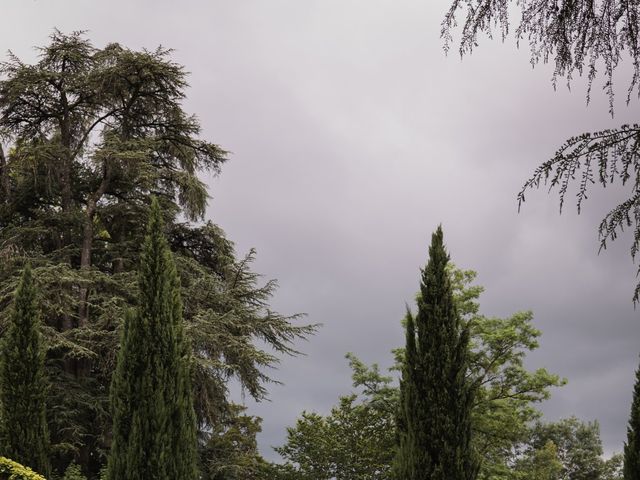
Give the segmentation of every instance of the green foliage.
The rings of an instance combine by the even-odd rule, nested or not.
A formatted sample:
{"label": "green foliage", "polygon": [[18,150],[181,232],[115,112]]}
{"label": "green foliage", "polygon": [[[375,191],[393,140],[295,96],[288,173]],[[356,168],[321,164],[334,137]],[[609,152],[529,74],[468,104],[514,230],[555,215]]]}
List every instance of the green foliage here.
{"label": "green foliage", "polygon": [[566,477],[561,477],[562,465],[558,455],[558,451],[557,447],[553,441],[549,440],[540,448],[533,451],[531,456],[527,457],[518,464],[515,469],[516,478],[519,480],[559,480]]}
{"label": "green foliage", "polygon": [[623,454],[618,453],[613,455],[608,459],[604,461],[603,471],[601,476],[601,480],[623,480]]}
{"label": "green foliage", "polygon": [[631,409],[627,431],[627,439],[624,448],[624,480],[640,480],[640,366],[636,372],[636,379],[634,387]]}
{"label": "green foliage", "polygon": [[540,332],[531,325],[532,317],[531,312],[519,312],[505,319],[496,318],[476,317],[470,325],[473,348],[471,355],[471,376],[478,387],[473,406],[473,444],[481,462],[479,479],[495,478],[508,470],[516,445],[525,440],[528,433],[528,426],[541,415],[534,405],[549,397],[551,387],[563,385],[565,381],[543,369],[528,372],[523,365],[525,352],[537,349]]}
{"label": "green foliage", "polygon": [[524,449],[524,459],[519,462],[518,469],[522,470],[527,465],[543,454],[546,447],[549,443],[553,444],[560,467],[556,470],[558,479],[584,480],[601,479],[607,470],[607,464],[602,458],[603,451],[597,422],[583,422],[573,417],[556,422],[546,423],[536,423],[531,430],[529,438]]}
{"label": "green foliage", "polygon": [[50,470],[49,457],[49,437],[46,415],[46,398],[47,384],[44,367],[44,347],[39,330],[40,322],[36,288],[31,267],[27,265],[22,274],[15,296],[12,316],[7,330],[3,337],[0,352],[0,415],[3,453],[30,467],[47,474]]}
{"label": "green foliage", "polygon": [[367,367],[351,354],[347,354],[352,371],[353,386],[361,391],[357,394],[353,394],[340,397],[338,405],[333,408],[328,416],[304,412],[293,428],[288,428],[287,444],[275,450],[288,461],[288,466],[293,469],[295,463],[297,472],[300,477],[321,480],[336,478],[344,480],[378,480],[388,479],[393,458],[395,440],[394,435],[398,390],[390,386],[392,379],[380,374],[377,365]]}
{"label": "green foliage", "polygon": [[480,308],[478,300],[483,288],[472,284],[476,277],[476,272],[451,268],[450,272],[455,300],[462,318],[470,333],[469,375],[475,386],[475,393],[472,414],[473,447],[480,462],[478,479],[496,479],[508,474],[518,445],[527,439],[530,424],[541,416],[535,405],[550,397],[550,388],[563,385],[567,382],[543,368],[531,371],[524,368],[525,353],[536,350],[541,332],[532,325],[533,317],[532,312],[518,312],[506,318],[487,317],[479,313]]}
{"label": "green foliage", "polygon": [[183,334],[182,309],[179,281],[171,253],[164,235],[159,203],[153,199],[147,234],[142,250],[139,283],[140,300],[136,312],[127,315],[111,391],[114,423],[112,445],[109,457],[107,478],[113,480],[176,479],[193,480],[197,479],[196,466],[196,420],[193,405],[191,381],[191,352]]}
{"label": "green foliage", "polygon": [[597,422],[584,422],[572,417],[557,422],[545,423],[538,422],[532,426],[527,438],[518,447],[518,453],[513,457],[511,467],[506,473],[491,478],[493,480],[535,480],[542,478],[557,480],[622,480],[622,457],[619,453],[606,460],[602,456],[602,446]]}
{"label": "green foliage", "polygon": [[218,424],[201,452],[202,463],[201,468],[202,478],[208,480],[263,480],[274,474],[273,466],[264,460],[260,455],[257,447],[256,434],[261,431],[261,419],[244,414],[246,408],[232,403],[229,417],[224,423]]}
{"label": "green foliage", "polygon": [[0,456],[0,479],[4,476],[10,480],[46,480],[44,477],[33,471],[33,470],[7,458]]}
{"label": "green foliage", "polygon": [[82,473],[80,466],[75,463],[71,463],[66,469],[62,480],[86,480],[86,477]]}
{"label": "green foliage", "polygon": [[463,326],[453,298],[450,276],[447,267],[449,257],[444,248],[442,230],[440,226],[432,236],[427,265],[422,274],[416,318],[408,311],[406,319],[406,345],[403,364],[397,427],[398,435],[398,446],[394,467],[394,475],[400,480],[436,479],[447,480],[466,480],[474,477],[476,468],[471,447],[471,410],[473,399],[473,392],[466,378],[468,366],[469,331]]}

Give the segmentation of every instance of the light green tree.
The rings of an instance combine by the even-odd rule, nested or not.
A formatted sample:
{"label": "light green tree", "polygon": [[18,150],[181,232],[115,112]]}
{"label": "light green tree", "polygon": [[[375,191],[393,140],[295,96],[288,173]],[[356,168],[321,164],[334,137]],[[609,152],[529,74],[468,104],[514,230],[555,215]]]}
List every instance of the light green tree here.
{"label": "light green tree", "polygon": [[[584,422],[573,416],[556,422],[536,422],[531,428],[528,437],[519,447],[520,453],[513,463],[513,471],[517,474],[515,478],[536,478],[529,474],[535,470],[531,467],[542,460],[551,458],[548,445],[553,444],[554,456],[559,466],[553,475],[559,480],[621,480],[622,455],[617,454],[608,459],[604,458],[598,422]],[[543,465],[550,465],[549,461],[544,461]]]}
{"label": "light green tree", "polygon": [[553,441],[549,440],[541,447],[533,451],[530,456],[525,457],[522,461],[519,462],[515,469],[514,476],[519,480],[561,480],[562,464],[558,456],[558,452],[557,447]]}
{"label": "light green tree", "polygon": [[332,408],[330,414],[326,416],[304,411],[294,427],[287,429],[288,436],[286,444],[276,449],[302,477],[326,480],[333,478],[344,480],[381,480],[389,478],[395,445],[395,419],[398,397],[398,388],[390,386],[393,378],[381,375],[377,365],[367,367],[351,353],[347,355],[352,371],[353,385],[359,392],[340,397],[337,405]]}

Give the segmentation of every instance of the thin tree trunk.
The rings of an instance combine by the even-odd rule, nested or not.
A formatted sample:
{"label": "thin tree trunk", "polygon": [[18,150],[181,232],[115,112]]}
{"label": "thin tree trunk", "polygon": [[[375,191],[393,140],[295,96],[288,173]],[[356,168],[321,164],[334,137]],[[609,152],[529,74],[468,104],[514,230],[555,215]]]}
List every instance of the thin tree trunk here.
{"label": "thin tree trunk", "polygon": [[[63,108],[62,116],[59,120],[61,143],[64,150],[60,162],[59,178],[61,198],[61,211],[62,229],[60,233],[62,247],[70,246],[71,241],[71,229],[68,223],[70,221],[72,205],[71,171],[73,163],[73,159],[71,156],[72,137],[67,98],[64,92],[61,92],[61,101]],[[62,323],[62,330],[68,330],[74,328],[73,320],[70,314],[63,314]],[[66,262],[71,264],[71,258],[67,254]]]}
{"label": "thin tree trunk", "polygon": [[0,143],[0,203],[7,203],[9,198],[9,182],[8,169],[7,164],[2,145]]}
{"label": "thin tree trunk", "polygon": [[[92,266],[91,258],[94,234],[93,225],[98,201],[102,198],[108,187],[110,179],[110,169],[107,160],[103,164],[103,177],[99,187],[87,200],[83,229],[83,238],[81,250],[80,265],[81,270],[87,270]],[[89,316],[88,300],[89,294],[89,289],[85,286],[81,286],[79,293],[78,327],[82,327],[87,324]]]}

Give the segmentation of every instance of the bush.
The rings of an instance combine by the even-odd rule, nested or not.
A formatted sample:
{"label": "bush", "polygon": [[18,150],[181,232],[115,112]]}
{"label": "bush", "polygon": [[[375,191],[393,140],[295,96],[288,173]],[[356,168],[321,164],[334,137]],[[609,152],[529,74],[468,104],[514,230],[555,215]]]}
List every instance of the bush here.
{"label": "bush", "polygon": [[86,477],[82,474],[81,469],[76,463],[71,463],[67,468],[65,472],[64,476],[62,480],[86,480]]}
{"label": "bush", "polygon": [[46,480],[44,477],[27,467],[4,457],[0,457],[0,480]]}

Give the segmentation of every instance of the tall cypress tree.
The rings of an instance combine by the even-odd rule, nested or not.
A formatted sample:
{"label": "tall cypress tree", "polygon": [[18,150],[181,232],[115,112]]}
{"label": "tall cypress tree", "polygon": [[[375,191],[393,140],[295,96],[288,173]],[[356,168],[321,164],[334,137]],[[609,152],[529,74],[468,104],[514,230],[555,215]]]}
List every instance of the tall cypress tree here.
{"label": "tall cypress tree", "polygon": [[41,335],[39,331],[40,319],[33,276],[31,268],[28,264],[24,269],[15,296],[14,306],[9,326],[1,345],[0,378],[0,416],[2,436],[2,454],[47,476],[50,470],[49,455],[49,436],[46,419],[46,396],[47,384],[44,367],[45,353]]}
{"label": "tall cypress tree", "polygon": [[111,388],[111,396],[113,415],[113,440],[108,462],[108,480],[192,480],[196,478],[196,425],[190,377],[191,364],[189,347],[186,342],[183,333],[180,287],[172,255],[162,231],[163,225],[159,204],[154,198],[146,238],[142,249],[139,279],[140,298],[137,310],[128,314],[125,321],[118,361]]}
{"label": "tall cypress tree", "polygon": [[624,447],[624,480],[640,480],[640,366],[636,372],[636,380],[634,388],[631,410],[627,433],[627,441]]}
{"label": "tall cypress tree", "polygon": [[408,311],[406,321],[406,347],[401,386],[401,398],[398,417],[397,453],[394,466],[395,477],[399,480],[470,480],[474,475],[474,465],[470,442],[471,432],[470,415],[472,392],[465,378],[468,360],[468,332],[462,325],[453,300],[449,275],[447,268],[449,257],[444,248],[442,230],[440,226],[433,235],[429,251],[429,260],[422,274],[416,319]]}

